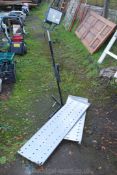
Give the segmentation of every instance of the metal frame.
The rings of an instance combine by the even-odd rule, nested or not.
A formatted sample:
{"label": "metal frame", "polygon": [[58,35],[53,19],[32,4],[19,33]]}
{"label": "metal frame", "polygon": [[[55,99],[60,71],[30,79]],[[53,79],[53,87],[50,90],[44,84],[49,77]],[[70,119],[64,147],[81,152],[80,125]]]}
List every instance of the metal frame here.
{"label": "metal frame", "polygon": [[117,55],[112,53],[111,51],[110,53],[110,50],[117,39],[117,29],[110,41],[105,49],[102,54],[98,61],[99,64],[101,64],[105,58],[107,54],[108,55],[112,57],[117,60]]}

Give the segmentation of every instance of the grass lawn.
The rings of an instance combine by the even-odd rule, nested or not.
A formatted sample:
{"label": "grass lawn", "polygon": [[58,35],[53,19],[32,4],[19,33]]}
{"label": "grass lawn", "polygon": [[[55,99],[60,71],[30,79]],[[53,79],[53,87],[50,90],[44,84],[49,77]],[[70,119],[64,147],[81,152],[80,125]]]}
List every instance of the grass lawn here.
{"label": "grass lawn", "polygon": [[[41,26],[44,15],[49,5],[43,2],[39,7],[33,9],[27,19],[26,26],[28,33],[26,37],[26,41],[28,48],[28,53],[24,56],[16,56],[15,59],[17,62],[17,82],[12,89],[9,98],[6,100],[0,100],[0,143],[0,163],[3,164],[10,161],[15,160],[17,151],[26,140],[47,120],[48,116],[48,111],[50,108],[52,103],[49,99],[52,90],[56,93],[56,88],[51,66],[50,59],[50,55],[47,40],[44,36],[43,30]],[[91,56],[86,49],[75,35],[73,30],[71,33],[65,31],[63,24],[60,24],[51,35],[54,42],[53,44],[56,58],[56,62],[60,63],[61,67],[61,77],[62,81],[61,85],[63,94],[64,102],[69,94],[78,96],[82,96],[88,98],[91,103],[101,105],[107,102],[110,97],[116,90],[115,86],[110,85],[107,89],[105,87],[98,77],[100,68],[110,66],[117,65],[117,62],[113,59],[108,57],[100,67],[97,63],[97,61],[103,50],[104,46],[95,54]],[[117,53],[117,49],[116,46],[113,48],[115,53]]]}

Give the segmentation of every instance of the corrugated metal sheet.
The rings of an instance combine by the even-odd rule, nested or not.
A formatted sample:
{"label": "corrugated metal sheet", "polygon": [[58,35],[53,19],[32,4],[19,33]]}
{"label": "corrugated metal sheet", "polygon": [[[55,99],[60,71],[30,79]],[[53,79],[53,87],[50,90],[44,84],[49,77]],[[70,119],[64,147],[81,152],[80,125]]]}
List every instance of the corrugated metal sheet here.
{"label": "corrugated metal sheet", "polygon": [[81,40],[85,46],[86,46],[90,53],[92,53],[96,52],[99,48],[104,42],[111,34],[114,30],[116,26],[117,25],[112,22],[99,15],[94,12],[90,11],[85,18],[78,28],[77,28],[75,32],[76,34]]}

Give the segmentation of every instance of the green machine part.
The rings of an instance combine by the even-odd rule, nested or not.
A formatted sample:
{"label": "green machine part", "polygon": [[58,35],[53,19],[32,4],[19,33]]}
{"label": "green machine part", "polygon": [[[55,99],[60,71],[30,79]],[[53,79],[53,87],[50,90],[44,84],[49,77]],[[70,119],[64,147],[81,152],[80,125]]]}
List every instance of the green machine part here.
{"label": "green machine part", "polygon": [[8,62],[13,63],[14,59],[14,55],[16,54],[9,52],[0,52],[0,64],[1,64],[5,61],[10,61]]}

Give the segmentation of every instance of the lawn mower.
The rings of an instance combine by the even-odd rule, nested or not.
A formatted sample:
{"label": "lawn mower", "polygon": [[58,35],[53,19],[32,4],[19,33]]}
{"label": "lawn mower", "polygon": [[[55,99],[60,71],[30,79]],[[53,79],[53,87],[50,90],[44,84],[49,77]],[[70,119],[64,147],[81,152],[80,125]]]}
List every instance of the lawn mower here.
{"label": "lawn mower", "polygon": [[26,18],[26,13],[25,13],[22,11],[16,10],[18,11],[15,10],[11,10],[13,11],[9,12],[9,16],[11,16],[20,17],[22,22],[24,22]]}
{"label": "lawn mower", "polygon": [[16,53],[17,54],[22,55],[26,53],[27,51],[26,45],[24,41],[24,36],[25,32],[24,28],[24,24],[20,17],[16,16],[4,16],[1,21],[1,28],[3,32],[4,32],[10,46],[9,47],[8,52]]}
{"label": "lawn mower", "polygon": [[2,83],[2,82],[13,83],[17,82],[16,81],[16,68],[14,58],[14,53],[4,52],[0,52],[0,89],[1,91]]}

